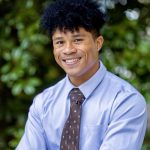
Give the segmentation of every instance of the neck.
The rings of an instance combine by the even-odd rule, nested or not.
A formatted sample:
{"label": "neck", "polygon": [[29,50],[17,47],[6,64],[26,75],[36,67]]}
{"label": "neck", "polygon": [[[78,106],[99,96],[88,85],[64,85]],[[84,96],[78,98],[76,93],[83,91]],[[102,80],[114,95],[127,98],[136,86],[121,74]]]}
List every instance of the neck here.
{"label": "neck", "polygon": [[96,67],[91,67],[88,72],[84,73],[84,76],[83,74],[79,76],[73,77],[75,76],[71,77],[73,76],[69,76],[70,81],[74,86],[78,87],[79,86],[88,80],[96,73],[100,66],[100,65],[99,61],[96,65],[95,63]]}

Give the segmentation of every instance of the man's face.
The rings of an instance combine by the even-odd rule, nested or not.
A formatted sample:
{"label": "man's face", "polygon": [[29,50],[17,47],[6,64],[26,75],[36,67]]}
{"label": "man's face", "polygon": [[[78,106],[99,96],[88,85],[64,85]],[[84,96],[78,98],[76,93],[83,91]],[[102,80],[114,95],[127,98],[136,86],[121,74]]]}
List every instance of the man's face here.
{"label": "man's face", "polygon": [[78,86],[87,80],[98,70],[99,66],[99,51],[103,43],[103,38],[104,37],[100,36],[96,38],[95,39],[91,32],[86,31],[83,27],[78,29],[80,30],[72,32],[68,30],[64,32],[57,29],[54,33],[52,37],[53,43],[54,52],[54,56],[56,61],[64,71],[68,74],[69,78],[74,85]]}

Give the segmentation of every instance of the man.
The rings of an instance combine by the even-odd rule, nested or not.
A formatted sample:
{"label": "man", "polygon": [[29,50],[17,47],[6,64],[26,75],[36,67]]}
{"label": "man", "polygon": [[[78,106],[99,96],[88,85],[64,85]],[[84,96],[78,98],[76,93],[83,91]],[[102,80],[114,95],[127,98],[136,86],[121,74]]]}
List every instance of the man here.
{"label": "man", "polygon": [[[107,71],[105,67],[101,61],[99,61],[99,52],[103,44],[103,37],[99,32],[105,22],[103,13],[99,10],[99,6],[96,2],[88,0],[57,0],[46,9],[42,18],[42,25],[48,32],[52,40],[55,60],[66,73],[66,77],[54,85],[36,96],[30,108],[28,119],[25,128],[25,132],[16,150],[57,150],[61,149],[68,150],[140,150],[143,142],[146,126],[147,118],[146,105],[143,97],[137,90],[124,80]],[[78,97],[74,94],[78,92]],[[75,91],[73,95],[71,91]]]}

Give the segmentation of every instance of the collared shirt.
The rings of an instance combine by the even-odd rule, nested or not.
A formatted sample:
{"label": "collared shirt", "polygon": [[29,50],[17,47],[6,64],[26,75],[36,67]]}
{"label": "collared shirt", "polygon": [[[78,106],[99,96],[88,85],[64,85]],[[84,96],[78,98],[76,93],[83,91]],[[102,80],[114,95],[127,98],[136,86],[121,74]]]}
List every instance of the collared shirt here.
{"label": "collared shirt", "polygon": [[[98,71],[86,82],[79,86],[79,88],[85,96],[85,100],[82,104],[82,113],[80,129],[80,150],[140,150],[144,138],[146,127],[147,121],[147,117],[146,104],[144,99],[142,95],[133,87],[128,83],[122,79],[107,71],[104,65],[100,61],[100,67]],[[70,100],[68,96],[70,91],[74,86],[70,82],[67,75],[66,77],[53,86],[45,90],[41,93],[36,96],[30,109],[27,122],[25,127],[25,131],[23,136],[16,150],[59,150],[60,146],[61,137],[64,125],[68,117],[70,109]]]}

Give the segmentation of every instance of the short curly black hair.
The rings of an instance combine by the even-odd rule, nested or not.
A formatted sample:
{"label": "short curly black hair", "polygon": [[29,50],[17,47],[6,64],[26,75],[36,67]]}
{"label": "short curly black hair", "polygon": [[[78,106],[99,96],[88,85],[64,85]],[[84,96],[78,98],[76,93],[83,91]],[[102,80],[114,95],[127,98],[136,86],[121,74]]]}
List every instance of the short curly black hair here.
{"label": "short curly black hair", "polygon": [[105,22],[105,17],[104,13],[100,10],[100,6],[96,0],[57,0],[54,2],[50,3],[48,7],[45,10],[41,18],[41,24],[44,30],[45,29],[47,31],[50,36],[52,36],[56,29],[59,29],[60,31],[69,30],[73,32],[74,30],[78,30],[80,28],[78,27],[83,27],[86,31],[93,32],[93,30],[97,37],[99,34],[100,29],[101,29]]}

